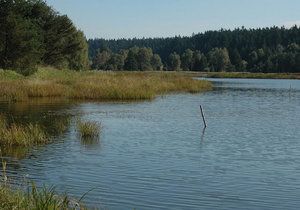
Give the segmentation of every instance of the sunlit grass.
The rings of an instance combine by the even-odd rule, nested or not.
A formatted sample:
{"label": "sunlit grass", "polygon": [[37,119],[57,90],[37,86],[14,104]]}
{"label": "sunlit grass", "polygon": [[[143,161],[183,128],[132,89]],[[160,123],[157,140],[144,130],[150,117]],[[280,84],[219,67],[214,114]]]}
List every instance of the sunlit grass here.
{"label": "sunlit grass", "polygon": [[7,176],[7,162],[3,159],[1,148],[0,151],[0,164],[1,168],[0,179],[0,210],[10,210],[14,209],[27,210],[55,210],[82,209],[86,209],[80,203],[84,196],[78,201],[70,198],[66,195],[60,196],[55,192],[54,188],[48,188],[44,187],[40,189],[37,188],[33,182],[30,187],[27,187],[27,191],[23,188],[19,188],[16,186],[12,187],[10,184],[10,181]]}
{"label": "sunlit grass", "polygon": [[11,187],[4,185],[0,183],[0,210],[10,210],[14,209],[27,210],[56,210],[79,209],[85,209],[78,202],[71,199],[67,196],[57,196],[56,192],[55,192],[54,188],[46,188],[38,189],[33,185],[30,190],[26,192],[19,190],[12,190]]}
{"label": "sunlit grass", "polygon": [[56,98],[78,99],[87,100],[142,100],[153,99],[158,95],[173,92],[185,92],[194,93],[209,90],[213,87],[210,82],[206,81],[195,80],[191,77],[183,74],[172,72],[105,72],[89,71],[79,72],[64,70],[58,70],[46,68],[40,69],[33,75],[29,77],[21,77],[4,76],[0,74],[0,100],[9,101],[25,101],[31,98],[43,98],[41,97]]}
{"label": "sunlit grass", "polygon": [[94,138],[99,137],[100,133],[102,128],[100,123],[95,122],[91,121],[86,121],[78,120],[77,123],[77,128],[78,134],[79,134],[81,138]]}
{"label": "sunlit grass", "polygon": [[10,125],[8,125],[7,121],[3,115],[0,115],[0,146],[3,147],[7,147],[20,146],[27,147],[35,145],[44,144],[48,142],[49,140],[46,133],[44,131],[40,126],[36,124],[18,125],[14,123]]}

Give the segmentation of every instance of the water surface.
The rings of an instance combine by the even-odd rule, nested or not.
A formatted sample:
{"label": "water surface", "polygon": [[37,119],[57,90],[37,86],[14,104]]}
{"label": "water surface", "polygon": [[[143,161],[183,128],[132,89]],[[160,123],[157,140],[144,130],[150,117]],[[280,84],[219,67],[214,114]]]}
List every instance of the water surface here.
{"label": "water surface", "polygon": [[[71,195],[78,198],[92,188],[83,201],[91,207],[114,209],[283,209],[300,209],[300,80],[213,79],[216,90],[199,94],[174,94],[158,98],[153,101],[130,103],[73,103],[69,102],[51,103],[46,102],[23,105],[0,105],[2,111],[9,112],[15,120],[41,122],[51,128],[54,121],[69,118],[66,131],[59,135],[54,132],[55,144],[37,148],[25,154],[20,158],[11,160],[9,167],[10,176],[20,180],[25,177],[40,184],[54,185],[60,192],[67,192]],[[104,127],[100,141],[82,141],[76,134],[75,126],[77,118],[101,122]],[[199,108],[200,103],[204,108],[208,128],[203,132],[203,124]]]}

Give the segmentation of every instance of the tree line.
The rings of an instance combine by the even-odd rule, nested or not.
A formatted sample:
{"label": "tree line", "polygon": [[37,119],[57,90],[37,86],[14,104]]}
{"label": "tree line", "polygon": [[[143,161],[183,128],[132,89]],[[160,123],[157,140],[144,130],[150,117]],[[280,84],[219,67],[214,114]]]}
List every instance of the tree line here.
{"label": "tree line", "polygon": [[71,20],[65,15],[61,15],[52,8],[43,0],[0,0],[0,69],[14,69],[25,75],[32,73],[38,65],[48,65],[58,68],[65,68],[77,70],[90,68],[90,63],[92,68],[106,70],[175,70],[198,71],[222,71],[275,72],[300,72],[300,28],[296,26],[290,28],[278,27],[251,29],[240,28],[233,30],[209,31],[188,37],[153,38],[108,40],[102,39],[91,39],[87,41],[83,33],[75,27]]}
{"label": "tree line", "polygon": [[42,0],[0,0],[0,68],[5,69],[14,69],[25,75],[32,73],[36,69],[37,65],[49,65],[58,68],[68,68],[78,70],[87,68],[89,64],[88,55],[88,48],[87,41],[83,33],[75,27],[71,20],[65,15],[61,15],[49,6]]}
{"label": "tree line", "polygon": [[283,27],[277,27],[253,29],[245,29],[244,27],[233,30],[210,31],[203,33],[196,34],[190,37],[155,38],[106,40],[104,39],[92,39],[88,40],[89,46],[89,56],[92,61],[92,67],[96,69],[111,70],[175,70],[198,71],[236,71],[241,72],[245,71],[250,72],[300,72],[300,28],[296,26],[288,29]]}

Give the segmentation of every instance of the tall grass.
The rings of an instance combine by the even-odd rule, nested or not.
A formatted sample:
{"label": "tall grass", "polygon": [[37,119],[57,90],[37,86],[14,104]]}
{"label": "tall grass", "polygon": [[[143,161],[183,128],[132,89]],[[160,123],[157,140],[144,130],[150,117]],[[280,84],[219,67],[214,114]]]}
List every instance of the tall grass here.
{"label": "tall grass", "polygon": [[80,205],[77,201],[71,199],[67,196],[57,196],[54,188],[47,188],[45,187],[41,189],[37,189],[34,185],[26,192],[19,190],[12,190],[12,188],[8,186],[3,185],[2,186],[0,182],[0,210],[10,210],[14,209],[27,210],[57,210],[80,209],[86,209]]}
{"label": "tall grass", "polygon": [[98,122],[86,121],[78,120],[77,125],[77,129],[79,134],[81,138],[85,138],[89,139],[90,138],[94,138],[99,137],[101,130],[101,124],[97,123]]}
{"label": "tall grass", "polygon": [[20,125],[14,124],[8,125],[7,121],[3,115],[0,115],[0,146],[3,147],[8,147],[17,146],[28,147],[34,145],[44,144],[48,142],[49,140],[46,133],[41,128],[40,126],[36,124]]}
{"label": "tall grass", "polygon": [[22,189],[15,186],[13,187],[9,185],[9,181],[6,173],[7,167],[6,169],[7,164],[2,155],[1,148],[0,150],[0,156],[2,168],[2,179],[0,179],[0,210],[10,210],[14,209],[27,210],[56,210],[79,209],[85,209],[80,203],[73,199],[71,199],[66,195],[62,196],[58,196],[53,188],[48,188],[44,187],[41,189],[37,188],[33,182],[31,186],[27,188],[26,192]]}
{"label": "tall grass", "polygon": [[160,94],[165,94],[171,92],[187,92],[194,93],[212,89],[211,82],[195,80],[189,76],[177,73],[157,72],[103,72],[87,71],[83,72],[67,71],[63,71],[52,69],[40,69],[33,75],[29,77],[10,77],[0,76],[0,100],[11,101],[25,101],[31,98],[40,97],[76,99],[89,100],[136,100],[151,99]]}

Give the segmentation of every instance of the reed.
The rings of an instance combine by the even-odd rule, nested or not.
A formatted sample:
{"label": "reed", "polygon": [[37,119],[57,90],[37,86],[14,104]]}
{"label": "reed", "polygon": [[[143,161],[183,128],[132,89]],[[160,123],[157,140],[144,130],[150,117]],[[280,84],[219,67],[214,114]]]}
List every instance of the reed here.
{"label": "reed", "polygon": [[99,137],[101,130],[101,124],[97,123],[98,122],[86,121],[78,120],[77,125],[77,129],[78,133],[81,137],[82,138],[95,138]]}
{"label": "reed", "polygon": [[66,70],[47,69],[40,69],[33,75],[29,77],[12,77],[0,76],[0,100],[9,101],[25,101],[30,99],[39,97],[58,98],[105,101],[108,100],[146,100],[155,98],[158,95],[173,92],[184,92],[195,93],[212,89],[211,82],[205,81],[195,80],[190,76],[179,73],[171,72],[102,72],[90,71],[78,72]]}
{"label": "reed", "polygon": [[54,188],[46,188],[38,189],[34,184],[26,193],[21,190],[12,190],[12,188],[8,186],[0,185],[0,209],[5,210],[17,209],[26,210],[54,210],[58,209],[62,210],[75,209],[82,209],[80,210],[86,209],[81,204],[65,195],[63,196],[57,196],[56,192],[55,192]]}
{"label": "reed", "polygon": [[43,209],[51,210],[62,209],[60,210],[77,209],[83,210],[87,209],[80,204],[80,203],[75,200],[70,198],[66,195],[58,196],[53,187],[49,188],[44,187],[40,189],[37,188],[33,182],[31,186],[27,188],[25,193],[24,189],[10,186],[7,176],[6,172],[7,168],[6,169],[7,164],[2,155],[1,148],[0,151],[0,156],[2,168],[2,179],[0,179],[0,209],[3,210],[19,209],[22,210],[45,210]]}
{"label": "reed", "polygon": [[4,116],[0,115],[0,146],[3,147],[13,147],[18,146],[27,147],[35,145],[45,144],[49,142],[49,139],[46,134],[40,126],[36,124],[19,125],[15,124],[8,125]]}

